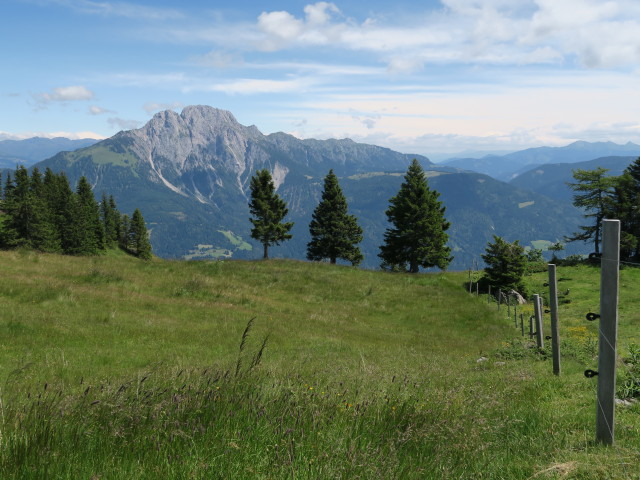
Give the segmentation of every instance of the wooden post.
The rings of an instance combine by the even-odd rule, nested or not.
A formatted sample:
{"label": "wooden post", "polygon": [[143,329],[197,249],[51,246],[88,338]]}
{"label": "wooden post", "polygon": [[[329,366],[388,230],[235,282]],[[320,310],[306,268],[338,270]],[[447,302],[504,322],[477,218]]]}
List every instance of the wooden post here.
{"label": "wooden post", "polygon": [[534,316],[530,316],[529,319],[529,334],[531,340],[535,334],[534,325]]}
{"label": "wooden post", "polygon": [[479,282],[476,282],[476,297],[480,296],[479,295]]}
{"label": "wooden post", "polygon": [[523,337],[525,336],[524,325],[524,315],[522,312],[520,315],[520,323],[521,333]]}
{"label": "wooden post", "polygon": [[552,349],[553,367],[553,373],[558,376],[561,370],[560,363],[559,327],[558,322],[558,305],[557,290],[556,269],[556,265],[552,264],[548,264],[550,300],[551,326]]}
{"label": "wooden post", "polygon": [[491,293],[491,285],[488,285],[488,290],[487,303],[490,303]]}
{"label": "wooden post", "polygon": [[502,292],[500,288],[498,291],[498,312],[500,309],[501,300],[502,296]]}
{"label": "wooden post", "polygon": [[506,296],[507,300],[507,308],[508,306],[507,318],[510,319],[511,313],[510,315],[511,309],[511,296],[509,295]]}
{"label": "wooden post", "polygon": [[596,427],[596,441],[611,446],[614,442],[614,426],[616,375],[616,361],[618,314],[619,267],[620,255],[619,247],[620,239],[620,220],[603,220],[603,244],[601,264],[599,357],[598,366],[597,408]]}
{"label": "wooden post", "polygon": [[535,318],[536,336],[536,340],[538,348],[544,348],[543,324],[542,319],[542,303],[539,294],[534,294],[534,306]]}

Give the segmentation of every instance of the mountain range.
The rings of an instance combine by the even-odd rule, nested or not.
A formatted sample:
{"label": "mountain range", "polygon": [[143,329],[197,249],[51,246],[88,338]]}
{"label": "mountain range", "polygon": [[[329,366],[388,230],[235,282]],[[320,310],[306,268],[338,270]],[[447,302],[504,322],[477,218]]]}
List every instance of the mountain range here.
{"label": "mountain range", "polygon": [[[453,165],[435,165],[425,156],[401,153],[377,146],[357,143],[350,140],[301,140],[285,133],[262,134],[257,127],[240,125],[230,112],[205,106],[189,106],[180,113],[166,111],[158,113],[143,128],[121,132],[110,138],[71,152],[62,152],[36,164],[41,170],[49,167],[56,171],[65,171],[71,182],[75,182],[83,175],[88,178],[98,198],[103,191],[113,195],[121,211],[127,214],[140,207],[149,228],[155,254],[168,258],[259,258],[262,250],[251,238],[248,206],[249,182],[256,169],[267,168],[271,171],[279,193],[287,203],[289,210],[288,220],[294,221],[293,239],[271,249],[271,255],[304,259],[309,238],[308,223],[320,197],[324,177],[331,168],[338,176],[350,208],[365,231],[361,248],[365,256],[364,267],[375,268],[380,264],[377,255],[387,223],[385,212],[390,198],[397,193],[410,159],[417,158],[427,173],[430,187],[440,192],[451,225],[449,243],[455,257],[450,269],[465,269],[477,261],[494,234],[531,246],[541,241],[554,242],[575,231],[582,220],[582,214],[568,201],[558,201],[534,191],[500,181],[485,174],[461,170]],[[588,247],[573,243],[566,253],[588,253]]]}
{"label": "mountain range", "polygon": [[95,144],[99,140],[91,139],[72,140],[62,137],[50,138],[34,137],[22,140],[4,140],[0,141],[0,168],[15,168],[19,165],[28,166],[51,157],[61,151],[71,151],[89,146]]}
{"label": "mountain range", "polygon": [[578,141],[563,147],[540,147],[527,149],[503,155],[490,155],[480,158],[453,158],[445,161],[440,164],[463,169],[488,174],[499,180],[509,181],[530,170],[540,165],[564,163],[575,163],[589,161],[599,158],[618,156],[640,156],[640,145],[630,142],[624,145],[616,144],[612,142],[590,142]]}

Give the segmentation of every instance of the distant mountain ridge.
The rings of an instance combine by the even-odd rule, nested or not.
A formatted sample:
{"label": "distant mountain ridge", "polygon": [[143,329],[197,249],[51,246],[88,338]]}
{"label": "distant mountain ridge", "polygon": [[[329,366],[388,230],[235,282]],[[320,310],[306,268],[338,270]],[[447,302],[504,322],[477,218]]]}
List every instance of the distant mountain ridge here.
{"label": "distant mountain ridge", "polygon": [[621,145],[610,142],[593,142],[577,141],[563,147],[536,147],[504,155],[491,155],[481,158],[459,158],[441,162],[445,165],[487,174],[499,180],[508,181],[529,170],[535,166],[553,163],[573,163],[593,160],[597,158],[617,156],[640,156],[640,145],[631,142]]}
{"label": "distant mountain ridge", "polygon": [[551,198],[564,201],[573,201],[573,191],[567,186],[567,182],[574,183],[573,170],[593,170],[599,167],[607,169],[607,175],[614,176],[620,176],[626,168],[638,158],[637,156],[615,156],[599,158],[584,162],[552,164],[539,165],[530,170],[519,175],[508,183],[519,188],[528,189]]}
{"label": "distant mountain ridge", "polygon": [[51,157],[57,153],[63,151],[71,151],[90,146],[98,142],[98,140],[92,139],[86,139],[72,140],[62,137],[50,138],[34,137],[22,140],[4,140],[0,141],[0,168],[14,168],[18,165],[22,165],[28,167],[35,163]]}
{"label": "distant mountain ridge", "polygon": [[386,148],[343,140],[301,140],[284,133],[264,135],[254,126],[241,126],[230,112],[205,106],[190,106],[180,112],[168,111],[157,113],[143,128],[122,132],[84,149],[60,153],[38,164],[40,169],[64,170],[73,183],[82,175],[88,178],[98,197],[103,190],[113,195],[124,214],[140,207],[151,231],[151,239],[156,255],[172,258],[259,258],[259,245],[251,239],[248,205],[249,181],[257,169],[266,168],[271,171],[280,194],[286,201],[290,212],[287,220],[294,221],[293,239],[272,250],[273,255],[305,259],[306,244],[309,240],[308,223],[320,196],[324,177],[331,168],[338,175],[352,213],[356,215],[365,232],[362,247],[365,258],[364,266],[376,268],[379,264],[377,254],[387,222],[385,212],[390,197],[395,195],[411,158],[417,158],[428,172],[430,184],[440,192],[447,208],[447,218],[452,222],[450,242],[456,256],[451,268],[466,268],[477,259],[494,233],[510,240],[520,239],[525,245],[536,240],[555,241],[574,230],[581,215],[572,205],[549,201],[546,197],[511,186],[480,174],[459,172],[456,168],[432,164],[425,156],[399,153]]}

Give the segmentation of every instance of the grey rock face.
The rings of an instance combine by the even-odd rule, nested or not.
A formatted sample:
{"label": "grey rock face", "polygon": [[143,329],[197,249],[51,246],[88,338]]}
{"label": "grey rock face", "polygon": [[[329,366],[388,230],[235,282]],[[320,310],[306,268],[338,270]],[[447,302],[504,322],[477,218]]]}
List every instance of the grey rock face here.
{"label": "grey rock face", "polygon": [[[216,192],[223,188],[246,198],[249,181],[256,170],[266,168],[270,170],[277,188],[283,185],[290,174],[318,177],[324,176],[332,167],[338,174],[347,175],[375,169],[386,170],[404,170],[413,156],[402,154],[380,147],[356,143],[351,140],[301,140],[284,133],[278,133],[265,136],[254,126],[242,126],[230,112],[206,106],[188,106],[179,114],[170,110],[157,113],[143,128],[119,133],[114,139],[127,145],[129,150],[148,167],[146,174],[155,182],[161,184],[182,195],[196,198],[203,203],[216,204]],[[419,158],[425,164],[431,163],[424,157]]]}

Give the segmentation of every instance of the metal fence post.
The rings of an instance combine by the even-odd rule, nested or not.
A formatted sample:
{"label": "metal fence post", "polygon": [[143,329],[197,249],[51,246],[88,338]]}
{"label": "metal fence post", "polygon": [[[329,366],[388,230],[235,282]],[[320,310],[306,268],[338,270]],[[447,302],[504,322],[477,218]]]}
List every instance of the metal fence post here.
{"label": "metal fence post", "polygon": [[597,408],[596,427],[596,441],[609,445],[614,444],[615,399],[616,377],[616,359],[618,315],[619,264],[620,260],[620,220],[603,220],[603,246],[601,266],[599,354],[598,367]]}

